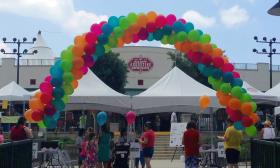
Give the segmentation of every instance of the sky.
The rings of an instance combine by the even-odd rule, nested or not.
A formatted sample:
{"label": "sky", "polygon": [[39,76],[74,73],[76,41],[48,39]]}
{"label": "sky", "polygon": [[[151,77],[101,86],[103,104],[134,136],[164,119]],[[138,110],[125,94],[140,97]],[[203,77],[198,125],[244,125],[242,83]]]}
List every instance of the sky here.
{"label": "sky", "polygon": [[[268,49],[268,45],[256,43],[252,38],[257,35],[261,40],[264,35],[269,39],[275,37],[280,41],[280,17],[268,15],[266,11],[278,1],[276,0],[183,0],[0,0],[0,38],[5,37],[10,40],[14,37],[21,38],[26,37],[31,40],[37,33],[40,29],[46,42],[52,48],[57,58],[63,49],[72,44],[75,36],[83,33],[89,31],[90,25],[107,19],[111,16],[117,16],[126,15],[131,12],[139,13],[144,12],[154,11],[159,14],[167,15],[171,13],[176,15],[179,18],[183,18],[194,23],[195,27],[211,35],[212,42],[225,51],[231,62],[238,63],[250,63],[269,62],[268,56],[262,55],[258,55],[252,52],[253,47],[260,51],[264,48]],[[162,46],[160,43],[153,43],[143,42],[136,45],[157,46]],[[280,65],[280,55],[274,55],[273,60],[273,64]],[[13,46],[6,46],[0,43],[0,48],[13,48]],[[275,47],[280,53],[280,44],[276,44]]]}

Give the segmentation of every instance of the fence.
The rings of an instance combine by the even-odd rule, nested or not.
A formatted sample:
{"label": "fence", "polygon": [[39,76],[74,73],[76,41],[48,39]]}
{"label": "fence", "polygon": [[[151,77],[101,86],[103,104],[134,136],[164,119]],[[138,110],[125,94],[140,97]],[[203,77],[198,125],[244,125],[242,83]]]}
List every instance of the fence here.
{"label": "fence", "polygon": [[11,142],[5,143],[0,145],[0,167],[3,168],[31,168],[32,166],[32,140],[24,140],[22,141]]}
{"label": "fence", "polygon": [[271,141],[265,140],[251,140],[251,164],[252,168],[279,168],[280,166],[280,158],[279,160],[280,152],[280,144],[279,139]]}

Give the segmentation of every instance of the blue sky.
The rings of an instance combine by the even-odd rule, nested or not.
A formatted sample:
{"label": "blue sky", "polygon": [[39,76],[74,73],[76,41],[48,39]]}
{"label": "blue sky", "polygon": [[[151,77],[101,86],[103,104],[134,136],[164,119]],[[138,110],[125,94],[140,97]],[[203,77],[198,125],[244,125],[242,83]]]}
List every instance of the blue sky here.
{"label": "blue sky", "polygon": [[[269,62],[269,59],[265,56],[252,53],[253,48],[261,49],[269,46],[256,43],[253,39],[254,34],[260,37],[266,36],[269,38],[276,37],[280,42],[280,17],[268,15],[266,11],[278,1],[274,0],[174,0],[0,0],[0,37],[6,37],[10,39],[13,37],[27,37],[30,39],[35,36],[38,30],[42,30],[43,35],[47,43],[53,50],[56,56],[73,41],[75,35],[88,31],[91,24],[106,19],[110,16],[115,15],[115,16],[126,15],[130,12],[138,13],[152,11],[166,15],[170,13],[176,14],[177,18],[182,17],[194,23],[196,28],[200,29],[211,35],[212,41],[225,51],[232,62],[248,63],[265,62]],[[280,65],[280,55],[275,55],[273,63]],[[280,52],[280,45],[275,45],[275,48]],[[149,43],[141,43],[141,45],[149,45]],[[155,42],[150,45],[160,45]]]}

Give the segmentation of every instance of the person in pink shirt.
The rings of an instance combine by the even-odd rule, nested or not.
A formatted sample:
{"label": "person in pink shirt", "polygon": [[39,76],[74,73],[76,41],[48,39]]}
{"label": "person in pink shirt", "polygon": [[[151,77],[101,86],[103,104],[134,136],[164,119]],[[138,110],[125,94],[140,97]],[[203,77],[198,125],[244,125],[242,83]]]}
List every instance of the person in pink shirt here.
{"label": "person in pink shirt", "polygon": [[4,143],[4,139],[5,141],[3,133],[1,126],[0,128],[0,144]]}
{"label": "person in pink shirt", "polygon": [[143,152],[145,163],[147,168],[151,168],[151,164],[150,163],[154,153],[155,138],[155,134],[153,130],[152,131],[152,126],[151,122],[146,122],[144,126],[144,129],[145,131],[143,135],[139,140],[140,144],[142,144]]}

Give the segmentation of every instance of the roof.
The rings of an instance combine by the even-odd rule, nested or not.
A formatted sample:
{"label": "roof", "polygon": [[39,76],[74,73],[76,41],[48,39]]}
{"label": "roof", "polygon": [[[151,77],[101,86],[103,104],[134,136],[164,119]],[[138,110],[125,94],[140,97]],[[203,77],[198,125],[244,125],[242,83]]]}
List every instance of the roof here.
{"label": "roof", "polygon": [[17,84],[17,83],[13,81],[8,84],[0,89],[0,100],[17,101],[22,101],[29,100],[31,95],[30,92],[29,92]]}

